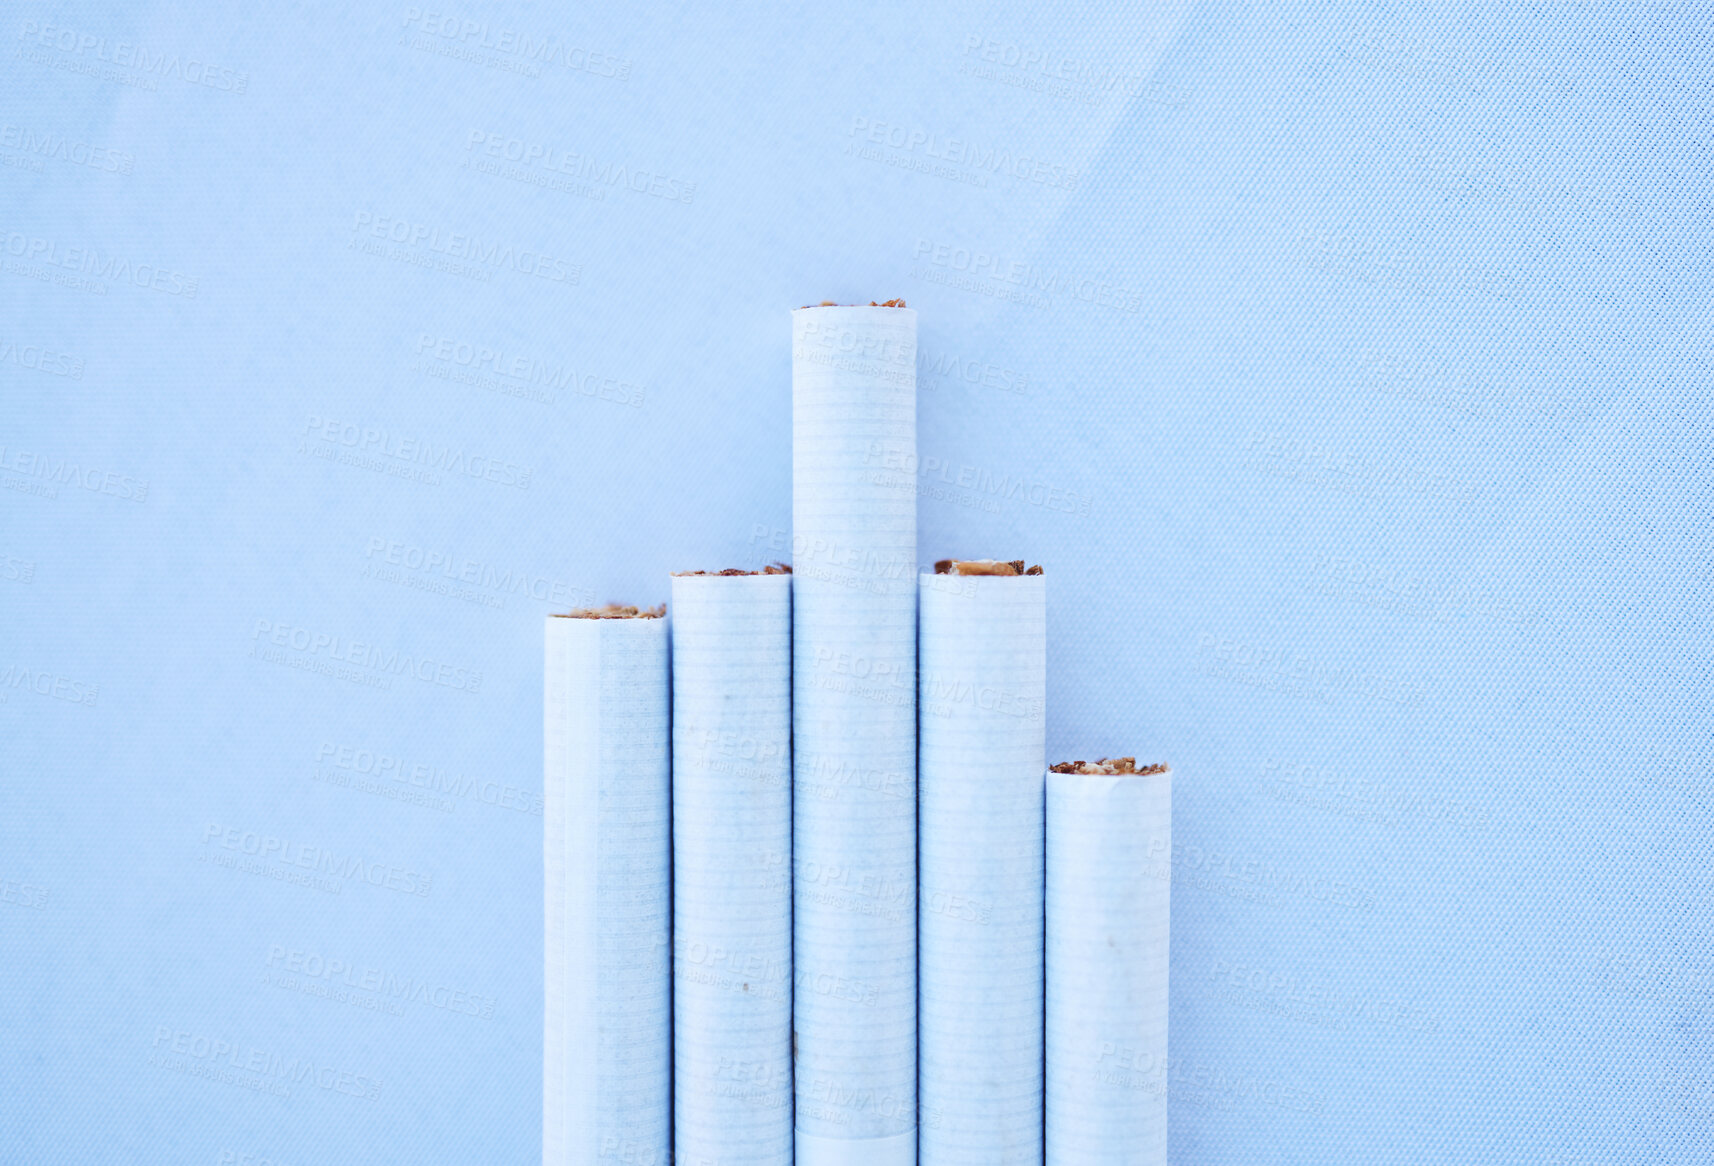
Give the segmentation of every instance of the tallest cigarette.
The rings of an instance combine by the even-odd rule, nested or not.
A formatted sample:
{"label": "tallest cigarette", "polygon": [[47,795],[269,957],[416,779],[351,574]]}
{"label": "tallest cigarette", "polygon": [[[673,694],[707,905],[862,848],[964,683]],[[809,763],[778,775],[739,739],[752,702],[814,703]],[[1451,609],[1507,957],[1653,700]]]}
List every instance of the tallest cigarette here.
{"label": "tallest cigarette", "polygon": [[903,306],[820,306],[793,311],[793,449],[794,1073],[797,1166],[913,1166],[916,1160],[916,314]]}

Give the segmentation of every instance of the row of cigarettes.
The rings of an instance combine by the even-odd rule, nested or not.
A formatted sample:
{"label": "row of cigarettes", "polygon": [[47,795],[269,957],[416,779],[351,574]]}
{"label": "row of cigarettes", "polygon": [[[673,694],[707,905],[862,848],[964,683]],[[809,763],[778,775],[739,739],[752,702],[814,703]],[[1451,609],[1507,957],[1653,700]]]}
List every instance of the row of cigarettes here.
{"label": "row of cigarettes", "polygon": [[916,571],[915,479],[874,472],[876,444],[915,457],[915,312],[891,305],[804,308],[793,313],[793,521],[798,553],[793,566],[672,576],[670,610],[609,607],[547,618],[545,690],[545,863],[544,1166],[859,1166],[1165,1163],[1169,888],[1157,857],[1170,852],[1171,774],[1128,758],[1046,766],[1046,577],[1021,562],[947,561]]}

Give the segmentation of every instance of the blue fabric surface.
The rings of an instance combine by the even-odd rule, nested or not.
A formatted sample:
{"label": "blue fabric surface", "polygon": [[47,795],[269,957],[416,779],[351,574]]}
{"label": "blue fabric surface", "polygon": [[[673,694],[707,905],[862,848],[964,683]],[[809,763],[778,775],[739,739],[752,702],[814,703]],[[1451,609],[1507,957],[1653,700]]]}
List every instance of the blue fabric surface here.
{"label": "blue fabric surface", "polygon": [[39,1163],[535,1162],[541,1122],[541,614],[594,600],[664,601],[668,571],[790,558],[789,306],[903,296],[920,314],[920,555],[1027,558],[1049,572],[1049,759],[1132,752],[1174,764],[1171,1154],[1174,1163],[1696,1163],[1714,1159],[1714,752],[1710,729],[1711,28],[1705,6],[1551,3],[1275,3],[744,8],[347,5],[28,4],[0,28],[0,876],[0,1160]]}

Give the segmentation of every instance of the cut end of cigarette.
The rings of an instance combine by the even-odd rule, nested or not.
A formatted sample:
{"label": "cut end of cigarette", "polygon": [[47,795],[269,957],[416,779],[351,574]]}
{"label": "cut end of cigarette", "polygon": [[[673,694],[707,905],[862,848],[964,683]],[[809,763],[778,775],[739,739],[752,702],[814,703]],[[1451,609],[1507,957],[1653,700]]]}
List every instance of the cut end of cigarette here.
{"label": "cut end of cigarette", "polygon": [[663,603],[653,608],[640,608],[636,606],[613,604],[603,606],[575,610],[565,613],[556,613],[559,618],[602,619],[622,619],[626,618],[649,619],[663,618],[666,613],[666,605]]}
{"label": "cut end of cigarette", "polygon": [[804,305],[798,310],[802,310],[806,308],[834,306],[862,306],[906,308],[906,303],[901,297],[878,303],[872,300],[866,305],[855,304],[841,305],[833,301],[822,301],[818,304]]}
{"label": "cut end of cigarette", "polygon": [[1126,775],[1143,776],[1167,774],[1170,770],[1167,764],[1153,764],[1137,767],[1134,757],[1103,758],[1092,763],[1080,760],[1056,764],[1051,767],[1052,773],[1091,775]]}
{"label": "cut end of cigarette", "polygon": [[790,575],[792,571],[791,565],[781,562],[777,562],[766,566],[760,570],[748,570],[732,568],[715,571],[695,571],[673,572],[673,577],[732,576],[780,575]]}
{"label": "cut end of cigarette", "polygon": [[1040,565],[1025,568],[1025,560],[1000,561],[994,560],[975,560],[965,561],[946,559],[935,562],[935,573],[968,576],[1015,576],[1044,574]]}

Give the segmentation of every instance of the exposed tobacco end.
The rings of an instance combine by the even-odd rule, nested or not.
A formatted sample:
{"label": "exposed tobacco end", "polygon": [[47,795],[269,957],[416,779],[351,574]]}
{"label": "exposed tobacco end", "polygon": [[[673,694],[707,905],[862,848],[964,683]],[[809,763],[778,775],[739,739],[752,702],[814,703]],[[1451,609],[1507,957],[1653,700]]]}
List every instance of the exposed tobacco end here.
{"label": "exposed tobacco end", "polygon": [[1004,577],[1043,574],[1039,565],[1026,569],[1024,560],[1003,561],[995,560],[940,560],[935,565],[936,573],[966,576],[1000,576]]}
{"label": "exposed tobacco end", "polygon": [[1063,774],[1148,776],[1170,773],[1169,765],[1159,763],[1150,764],[1137,768],[1134,757],[1103,758],[1092,763],[1080,760],[1051,765],[1051,772]]}
{"label": "exposed tobacco end", "polygon": [[822,301],[817,304],[802,305],[802,308],[834,306],[865,306],[880,307],[903,308],[908,306],[903,298],[896,298],[881,302],[871,301],[866,305],[855,304],[841,305],[834,301]]}
{"label": "exposed tobacco end", "polygon": [[604,606],[573,610],[566,613],[558,613],[558,618],[601,619],[623,619],[627,618],[652,619],[664,617],[667,606],[663,603],[653,608],[642,608],[632,605],[609,604]]}
{"label": "exposed tobacco end", "polygon": [[731,568],[715,571],[706,571],[702,570],[692,571],[672,572],[673,577],[701,577],[714,576],[718,577],[739,576],[774,575],[791,574],[791,568],[788,564],[777,562],[758,570]]}

